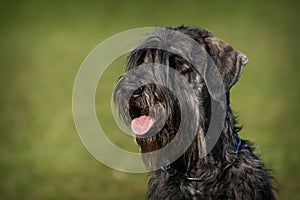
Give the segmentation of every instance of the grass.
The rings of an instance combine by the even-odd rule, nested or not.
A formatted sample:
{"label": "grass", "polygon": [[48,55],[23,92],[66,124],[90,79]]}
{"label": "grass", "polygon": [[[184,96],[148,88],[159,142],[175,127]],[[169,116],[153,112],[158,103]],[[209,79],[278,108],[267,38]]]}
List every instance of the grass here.
{"label": "grass", "polygon": [[[0,11],[0,56],[1,60],[0,87],[1,91],[0,104],[1,111],[0,120],[1,129],[0,152],[0,199],[144,199],[148,174],[131,174],[118,172],[103,165],[93,158],[83,146],[77,134],[72,117],[72,91],[74,79],[81,63],[91,49],[100,42],[112,35],[135,27],[158,26],[177,26],[182,24],[207,28],[215,34],[246,54],[250,59],[240,81],[232,90],[232,107],[239,115],[240,122],[244,125],[241,136],[257,143],[257,151],[268,166],[273,169],[279,183],[278,199],[300,199],[299,169],[300,161],[298,154],[300,145],[299,124],[299,73],[298,62],[299,54],[298,23],[299,15],[297,2],[277,1],[264,2],[256,1],[240,2],[230,1],[214,1],[202,3],[197,1],[177,2],[157,1],[139,2],[77,1],[56,2],[52,1],[11,1],[1,4]],[[116,145],[131,151],[137,151],[137,147],[131,138],[119,132],[112,119],[110,107],[110,95],[115,82],[124,69],[124,56],[111,65],[99,83],[96,95],[98,118],[108,136]]]}

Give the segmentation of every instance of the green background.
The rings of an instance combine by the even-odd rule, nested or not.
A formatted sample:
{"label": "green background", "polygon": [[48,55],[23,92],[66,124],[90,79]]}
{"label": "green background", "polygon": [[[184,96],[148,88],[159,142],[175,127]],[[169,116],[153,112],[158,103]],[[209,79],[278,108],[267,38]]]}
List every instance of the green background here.
{"label": "green background", "polygon": [[[160,1],[12,1],[0,2],[0,56],[1,62],[0,85],[0,125],[1,129],[0,148],[0,199],[144,199],[149,174],[131,174],[115,171],[103,165],[91,156],[82,144],[75,129],[72,114],[72,90],[75,77],[81,63],[90,51],[103,40],[119,32],[138,27],[155,26],[159,27],[185,25],[207,28],[216,35],[247,55],[250,59],[239,82],[232,90],[232,108],[239,116],[239,121],[244,127],[241,133],[242,138],[254,141],[258,152],[267,166],[273,169],[278,181],[278,199],[300,199],[300,160],[298,155],[300,148],[299,121],[300,117],[299,68],[299,3],[290,1]],[[111,91],[118,77],[124,70],[125,60],[123,56],[110,66],[99,83],[96,97],[97,103],[96,107],[99,120],[109,138],[120,147],[134,151],[138,149],[132,138],[119,132],[111,117],[110,102]]]}

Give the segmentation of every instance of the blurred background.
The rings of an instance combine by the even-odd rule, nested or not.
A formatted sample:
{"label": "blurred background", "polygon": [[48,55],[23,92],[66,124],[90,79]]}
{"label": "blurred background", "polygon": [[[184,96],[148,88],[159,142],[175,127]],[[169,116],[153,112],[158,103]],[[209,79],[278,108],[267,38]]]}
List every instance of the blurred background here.
{"label": "blurred background", "polygon": [[[240,122],[244,127],[240,134],[242,138],[254,141],[257,147],[257,151],[268,167],[272,168],[279,183],[278,199],[300,199],[300,160],[299,156],[300,142],[299,65],[299,1],[293,1],[167,1],[33,1],[12,1],[0,2],[0,56],[1,62],[0,85],[1,90],[0,103],[1,114],[0,119],[1,134],[0,143],[0,199],[144,199],[150,174],[129,174],[116,171],[105,166],[92,157],[81,143],[75,128],[72,116],[72,90],[75,77],[80,65],[89,52],[99,43],[114,34],[137,27],[155,26],[160,27],[185,25],[206,28],[248,56],[250,60],[240,80],[232,90],[232,108],[238,114]],[[121,56],[109,67],[100,81],[96,96],[98,118],[109,138],[117,145],[127,150],[139,151],[132,138],[120,132],[114,123],[111,115],[110,102],[111,91],[119,75],[124,72],[125,56]]]}

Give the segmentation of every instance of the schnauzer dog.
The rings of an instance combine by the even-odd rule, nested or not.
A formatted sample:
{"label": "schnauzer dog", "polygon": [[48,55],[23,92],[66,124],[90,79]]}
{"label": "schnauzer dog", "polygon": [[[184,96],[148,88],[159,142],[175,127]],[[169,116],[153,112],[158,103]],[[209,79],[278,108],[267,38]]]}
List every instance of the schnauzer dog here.
{"label": "schnauzer dog", "polygon": [[[114,92],[114,101],[118,110],[120,117],[136,136],[136,140],[141,149],[143,159],[146,167],[154,172],[149,182],[147,199],[159,200],[202,199],[263,199],[268,200],[275,199],[272,186],[273,178],[270,172],[254,152],[254,147],[250,142],[241,139],[238,135],[240,128],[236,124],[236,120],[230,107],[230,89],[238,80],[244,67],[248,60],[244,54],[235,50],[229,45],[206,30],[182,26],[175,28],[158,29],[129,54],[126,70],[126,74],[119,79]],[[224,118],[219,129],[215,128],[210,129],[210,125],[215,123],[213,119],[214,113],[217,117],[222,115],[213,110],[219,107],[224,109]],[[214,144],[210,142],[213,137],[209,133],[209,128],[211,133],[218,136]],[[220,105],[214,106],[221,98],[225,99]],[[221,77],[221,84],[214,86]],[[176,33],[180,34],[180,38],[174,37]],[[170,145],[173,149],[164,149]],[[224,94],[218,95],[220,90]],[[185,36],[193,41],[191,43]],[[217,71],[213,70],[214,66]]]}

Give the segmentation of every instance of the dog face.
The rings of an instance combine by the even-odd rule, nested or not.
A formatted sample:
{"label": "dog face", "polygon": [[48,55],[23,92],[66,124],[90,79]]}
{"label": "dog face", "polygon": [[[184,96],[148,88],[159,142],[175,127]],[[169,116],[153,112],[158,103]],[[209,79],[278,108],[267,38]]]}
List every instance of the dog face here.
{"label": "dog face", "polygon": [[[121,77],[116,86],[114,93],[114,101],[118,109],[121,118],[128,126],[136,136],[136,141],[140,146],[142,152],[151,152],[159,149],[170,143],[177,133],[181,132],[188,137],[194,137],[194,141],[191,147],[193,152],[197,152],[204,151],[205,145],[204,135],[211,116],[211,96],[206,83],[206,73],[209,73],[210,62],[213,61],[217,67],[222,78],[226,93],[228,94],[231,87],[238,81],[244,66],[248,60],[245,55],[237,51],[220,39],[216,38],[212,34],[205,30],[184,27],[180,27],[173,29],[166,29],[180,32],[192,38],[206,54],[196,59],[202,60],[201,73],[193,65],[180,55],[176,53],[167,51],[160,47],[160,44],[165,44],[164,40],[169,37],[168,31],[158,32],[154,33],[151,37],[130,53],[126,69],[127,72],[132,71],[131,75],[135,79],[129,79],[127,74]],[[193,93],[188,93],[183,86],[183,82],[174,78],[173,73],[183,76]],[[151,69],[140,72],[134,72],[148,67],[152,64],[161,66],[161,70]],[[189,124],[183,129],[179,127],[181,123]],[[183,47],[176,52],[186,51],[183,43]],[[166,85],[171,85],[173,89],[166,87]],[[183,115],[183,111],[188,114]],[[173,92],[177,90],[181,92]]]}
{"label": "dog face", "polygon": [[[115,100],[120,116],[131,129],[136,136],[136,141],[141,147],[141,151],[144,153],[158,150],[168,144],[175,136],[179,132],[180,124],[184,122],[190,126],[180,130],[186,132],[185,137],[192,137],[192,130],[198,131],[199,127],[203,127],[204,118],[203,104],[202,106],[200,95],[204,97],[208,97],[203,79],[189,63],[184,60],[181,56],[158,49],[138,49],[130,54],[127,67],[127,72],[132,71],[130,75],[138,79],[139,84],[127,78],[127,74],[120,78],[114,94]],[[186,91],[183,83],[175,79],[172,73],[176,73],[184,78],[191,88],[193,95],[189,95],[188,91]],[[152,69],[141,72],[135,70],[147,67]],[[152,68],[151,63],[159,66]],[[134,63],[138,60],[142,61],[139,63]],[[170,89],[165,85],[171,85]],[[184,110],[186,114],[185,115],[181,112]],[[203,134],[198,135],[203,137]],[[179,93],[174,91],[181,91]]]}

